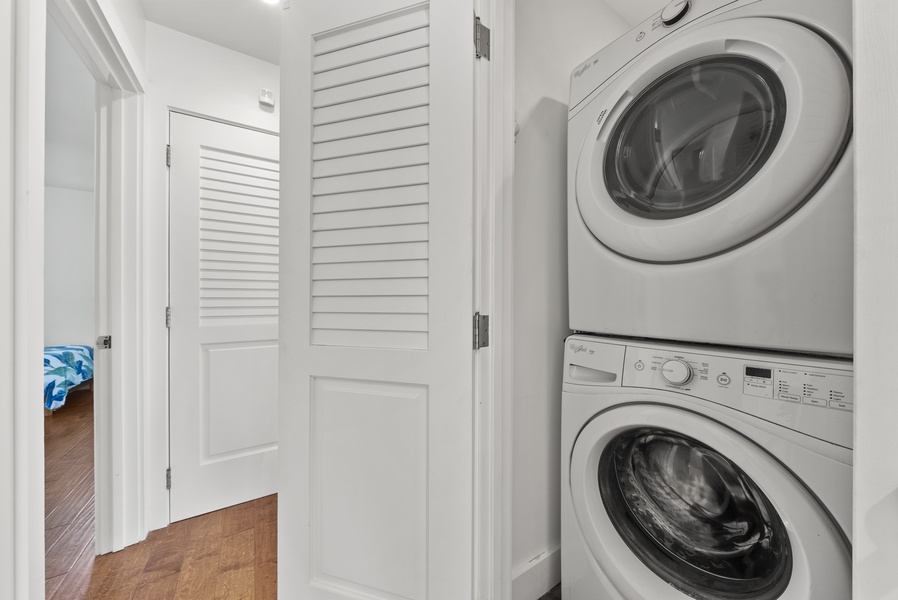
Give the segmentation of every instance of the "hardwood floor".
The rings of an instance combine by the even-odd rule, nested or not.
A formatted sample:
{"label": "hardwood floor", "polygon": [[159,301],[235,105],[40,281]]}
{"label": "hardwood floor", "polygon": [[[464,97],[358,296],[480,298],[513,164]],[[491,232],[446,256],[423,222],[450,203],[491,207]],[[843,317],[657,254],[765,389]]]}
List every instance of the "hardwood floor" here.
{"label": "hardwood floor", "polygon": [[271,496],[173,524],[165,529],[151,532],[146,540],[116,553],[94,557],[93,412],[92,392],[86,390],[72,395],[64,407],[45,420],[46,518],[46,600],[108,599],[112,600],[227,599],[272,600],[276,598],[277,577],[276,536],[277,495]]}

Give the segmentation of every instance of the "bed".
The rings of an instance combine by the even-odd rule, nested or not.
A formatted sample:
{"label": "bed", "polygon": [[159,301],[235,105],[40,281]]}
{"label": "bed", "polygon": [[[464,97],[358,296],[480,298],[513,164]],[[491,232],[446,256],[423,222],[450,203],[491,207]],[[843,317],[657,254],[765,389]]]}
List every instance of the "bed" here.
{"label": "bed", "polygon": [[92,346],[73,345],[45,347],[44,356],[44,408],[52,412],[64,405],[68,393],[74,388],[93,379],[93,350]]}

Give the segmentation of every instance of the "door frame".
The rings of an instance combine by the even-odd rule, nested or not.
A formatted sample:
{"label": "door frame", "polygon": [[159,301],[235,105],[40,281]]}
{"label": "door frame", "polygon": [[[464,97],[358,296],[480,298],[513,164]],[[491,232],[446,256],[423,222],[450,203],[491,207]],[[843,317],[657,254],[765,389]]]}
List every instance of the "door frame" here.
{"label": "door frame", "polygon": [[1,378],[4,392],[0,401],[0,417],[4,430],[0,438],[0,465],[5,481],[0,494],[0,595],[18,600],[44,597],[43,409],[36,400],[42,393],[42,376],[39,366],[43,343],[43,274],[44,94],[46,22],[45,0],[1,0],[0,34],[6,33],[0,54],[0,74],[13,85],[0,100],[3,165],[2,178],[9,193],[0,194],[0,216],[8,240],[0,250],[0,296],[2,347],[0,355],[10,367]]}
{"label": "door frame", "polygon": [[513,339],[512,335],[514,254],[513,199],[515,125],[514,114],[515,0],[475,0],[475,13],[491,31],[491,58],[479,60],[475,66],[476,120],[487,120],[487,127],[475,127],[475,213],[478,217],[475,223],[475,309],[490,316],[490,348],[474,353],[475,407],[475,500],[474,599],[512,600],[512,441]]}
{"label": "door frame", "polygon": [[49,0],[46,11],[54,19],[97,82],[95,165],[95,187],[97,220],[96,293],[96,323],[98,335],[112,335],[112,348],[97,352],[96,360],[98,376],[94,386],[95,426],[96,553],[101,554],[121,549],[144,538],[147,532],[143,512],[143,470],[142,433],[144,353],[142,228],[141,217],[142,207],[143,75],[137,62],[120,42],[121,26],[105,13],[98,0]]}
{"label": "door frame", "polygon": [[11,277],[4,271],[12,295],[11,393],[10,413],[14,484],[13,516],[11,598],[33,598],[43,596],[44,556],[43,528],[44,482],[43,445],[43,410],[34,399],[42,393],[40,358],[43,352],[44,102],[46,63],[45,39],[48,14],[56,21],[98,83],[97,113],[96,180],[98,231],[97,281],[98,285],[98,326],[113,337],[113,347],[101,362],[95,423],[96,549],[98,554],[120,549],[145,537],[142,512],[141,393],[142,351],[142,287],[140,210],[142,193],[143,76],[130,48],[123,48],[118,39],[124,39],[122,25],[113,15],[105,14],[99,0],[4,0],[3,10],[11,12],[14,106],[10,114],[15,156],[11,157],[13,197],[7,208],[12,214]]}

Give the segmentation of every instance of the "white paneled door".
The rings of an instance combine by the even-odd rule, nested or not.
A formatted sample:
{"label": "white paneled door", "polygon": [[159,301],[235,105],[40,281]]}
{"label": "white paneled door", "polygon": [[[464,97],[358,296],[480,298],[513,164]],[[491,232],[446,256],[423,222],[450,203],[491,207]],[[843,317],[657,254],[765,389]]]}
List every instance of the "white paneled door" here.
{"label": "white paneled door", "polygon": [[278,416],[279,190],[278,140],[277,136],[172,112],[170,119],[171,160],[170,173],[170,272],[171,320],[170,343],[170,409],[171,521],[177,521],[270,494],[277,491]]}
{"label": "white paneled door", "polygon": [[407,0],[312,0],[290,3],[283,13],[281,76],[283,185],[282,226],[280,404],[279,597],[318,600],[462,600],[472,598],[474,554],[474,397],[473,364],[474,90],[473,3],[462,0],[411,2]]}

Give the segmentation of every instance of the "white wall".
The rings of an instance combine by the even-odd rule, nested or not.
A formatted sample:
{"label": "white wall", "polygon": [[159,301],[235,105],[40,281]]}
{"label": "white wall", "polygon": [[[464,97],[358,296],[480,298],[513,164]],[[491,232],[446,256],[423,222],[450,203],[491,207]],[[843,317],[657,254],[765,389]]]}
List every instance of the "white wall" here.
{"label": "white wall", "polygon": [[93,345],[95,336],[94,311],[95,202],[93,192],[89,192],[46,186],[45,191],[45,258],[44,281],[45,298],[44,345],[78,344]]}
{"label": "white wall", "polygon": [[[168,497],[162,475],[168,465],[168,376],[167,331],[164,324],[164,311],[168,301],[168,175],[164,160],[165,147],[168,142],[168,116],[171,109],[276,133],[279,129],[279,67],[148,22],[146,26],[146,69],[147,83],[145,113],[144,264],[146,280],[144,295],[147,359],[149,376],[145,380],[145,496],[146,524],[148,531],[168,525]],[[258,99],[261,88],[273,90],[277,106],[273,111],[260,109]]]}
{"label": "white wall", "polygon": [[45,163],[44,293],[45,297],[44,345],[75,344],[92,344],[96,333],[94,308],[95,256],[94,144],[95,130],[96,82],[51,18],[47,27]]}
{"label": "white wall", "polygon": [[895,365],[898,360],[898,274],[898,205],[895,201],[894,176],[898,155],[894,141],[898,136],[898,116],[893,109],[898,86],[898,4],[891,0],[855,0],[855,134],[856,150],[855,358],[856,380],[854,514],[854,597],[860,600],[898,599],[898,577],[895,572],[898,559],[898,407],[895,388]]}
{"label": "white wall", "polygon": [[146,41],[145,16],[140,0],[95,0],[113,32],[127,59],[135,69],[141,70],[146,63]]}
{"label": "white wall", "polygon": [[566,168],[567,110],[570,74],[574,67],[630,28],[626,23],[601,0],[518,0],[516,7],[516,111],[520,127],[515,150],[513,337],[513,464],[512,571],[514,600],[534,600],[560,581],[560,403],[563,338],[568,334],[566,227]]}

